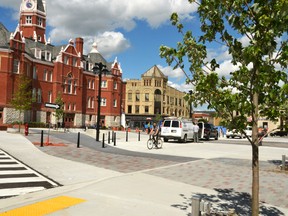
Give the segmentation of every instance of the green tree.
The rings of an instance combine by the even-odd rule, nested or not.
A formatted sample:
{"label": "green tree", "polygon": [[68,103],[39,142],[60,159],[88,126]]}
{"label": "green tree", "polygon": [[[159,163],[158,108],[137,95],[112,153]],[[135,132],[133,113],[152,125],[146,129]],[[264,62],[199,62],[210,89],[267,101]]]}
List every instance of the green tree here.
{"label": "green tree", "polygon": [[35,97],[32,96],[31,81],[27,76],[23,75],[19,75],[18,85],[18,89],[14,92],[11,102],[12,107],[16,110],[19,111],[19,115],[18,119],[19,125],[19,129],[20,131],[21,117],[22,113],[24,113],[24,111],[31,110],[33,102],[35,102]]}
{"label": "green tree", "polygon": [[[185,96],[186,100],[192,100],[195,107],[199,105],[208,104],[208,108],[216,110],[218,116],[224,118],[228,127],[236,126],[243,133],[246,126],[248,116],[252,118],[252,138],[248,138],[252,148],[252,216],[259,215],[259,141],[257,127],[259,116],[265,116],[271,120],[276,120],[280,115],[280,107],[286,100],[288,86],[287,81],[288,47],[287,43],[288,19],[288,0],[273,0],[252,0],[203,0],[199,3],[195,0],[187,0],[191,3],[199,4],[197,11],[200,21],[201,35],[196,36],[191,30],[187,31],[176,13],[171,14],[171,20],[183,37],[183,42],[178,42],[176,48],[160,46],[160,56],[164,58],[169,65],[175,65],[174,69],[179,67],[186,73],[184,65],[187,61],[192,77],[187,76],[187,83],[193,84],[193,93]],[[207,46],[216,45],[225,46],[231,57],[231,62],[237,69],[230,72],[230,76],[221,76],[217,73],[221,62],[214,58],[208,59]],[[247,39],[247,44],[241,42],[243,38]]]}
{"label": "green tree", "polygon": [[54,113],[56,120],[57,126],[58,128],[58,122],[61,121],[59,120],[63,118],[64,114],[64,108],[63,110],[64,106],[63,108],[64,103],[63,101],[61,92],[58,92],[55,102],[55,103],[59,105],[61,107],[58,109],[56,109],[55,114]]}

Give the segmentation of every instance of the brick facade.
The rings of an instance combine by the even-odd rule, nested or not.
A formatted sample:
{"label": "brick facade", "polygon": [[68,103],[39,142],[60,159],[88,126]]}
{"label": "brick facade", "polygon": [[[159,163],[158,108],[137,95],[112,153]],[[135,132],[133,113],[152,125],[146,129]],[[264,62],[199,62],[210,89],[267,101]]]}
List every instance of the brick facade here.
{"label": "brick facade", "polygon": [[122,70],[116,58],[114,62],[107,62],[97,50],[96,44],[93,45],[91,52],[86,55],[83,54],[83,48],[84,42],[82,38],[76,38],[75,42],[71,39],[68,44],[57,46],[52,45],[45,35],[46,23],[46,8],[45,1],[37,1],[33,0],[29,1],[32,5],[28,5],[26,0],[21,1],[19,25],[16,29],[14,33],[10,33],[0,22],[0,85],[2,88],[0,96],[0,124],[4,124],[19,120],[16,111],[12,109],[10,102],[18,87],[19,75],[25,75],[31,79],[31,89],[36,101],[32,106],[32,108],[23,115],[20,120],[31,122],[42,122],[56,124],[56,120],[54,116],[55,110],[45,107],[45,103],[54,103],[59,93],[64,103],[64,110],[65,114],[60,123],[64,122],[66,127],[77,127],[89,124],[95,125],[97,113],[99,75],[93,71],[95,63],[103,63],[109,71],[102,76],[101,101],[101,122],[106,126],[120,126],[121,107],[125,107],[125,93],[126,85],[122,78]]}

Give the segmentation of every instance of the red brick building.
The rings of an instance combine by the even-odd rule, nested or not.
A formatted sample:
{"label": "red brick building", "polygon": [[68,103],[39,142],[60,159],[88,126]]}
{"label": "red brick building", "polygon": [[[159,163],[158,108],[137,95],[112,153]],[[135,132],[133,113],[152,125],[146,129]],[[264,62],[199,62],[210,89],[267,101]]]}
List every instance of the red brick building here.
{"label": "red brick building", "polygon": [[106,126],[119,126],[121,121],[121,114],[125,105],[125,96],[126,84],[122,79],[122,70],[116,58],[114,62],[107,62],[97,50],[96,44],[93,44],[92,50],[86,55],[83,54],[83,50],[84,42],[82,38],[76,38],[75,41],[70,40],[68,44],[60,46],[55,46],[50,43],[50,39],[47,39],[45,34],[46,28],[46,5],[44,0],[22,0],[20,8],[20,15],[19,24],[14,33],[10,33],[0,22],[0,84],[1,88],[0,99],[0,124],[10,123],[18,120],[18,112],[10,105],[11,99],[18,88],[19,74],[27,75],[32,80],[31,85],[32,93],[36,100],[31,109],[23,114],[22,121],[33,122],[43,122],[55,124],[56,120],[53,114],[56,110],[45,107],[45,103],[54,103],[57,96],[60,92],[64,105],[64,110],[65,114],[62,121],[66,126],[71,127],[82,126],[88,123],[95,124],[97,116],[97,103],[99,80],[99,75],[93,73],[93,69],[96,63],[103,63],[109,71],[102,75],[101,90],[101,122]]}

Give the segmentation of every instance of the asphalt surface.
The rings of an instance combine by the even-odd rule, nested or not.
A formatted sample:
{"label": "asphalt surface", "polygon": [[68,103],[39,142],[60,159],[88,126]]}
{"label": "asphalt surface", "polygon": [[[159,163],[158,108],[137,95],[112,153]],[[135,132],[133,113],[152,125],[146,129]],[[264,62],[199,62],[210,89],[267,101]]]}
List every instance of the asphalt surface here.
{"label": "asphalt surface", "polygon": [[[165,181],[174,182],[175,190],[178,188],[178,195],[177,202],[170,203],[170,207],[177,209],[178,213],[170,215],[190,215],[191,203],[191,197],[194,193],[200,195],[203,199],[211,201],[215,209],[226,209],[234,208],[238,215],[250,215],[251,211],[250,206],[251,180],[251,153],[250,148],[245,142],[234,139],[228,142],[241,142],[237,144],[220,144],[228,140],[222,139],[215,141],[196,143],[189,142],[185,144],[168,142],[170,143],[164,143],[163,149],[154,149],[149,151],[146,146],[147,135],[141,133],[141,141],[138,141],[138,134],[129,134],[129,141],[125,142],[125,133],[121,132],[117,132],[116,146],[111,142],[105,141],[105,147],[104,149],[101,142],[95,142],[95,132],[80,132],[80,148],[77,148],[77,143],[78,133],[65,133],[53,131],[50,135],[49,144],[43,147],[39,147],[40,135],[39,131],[32,131],[27,138],[30,142],[34,143],[36,148],[47,154],[71,161],[75,161],[112,171],[129,174],[138,173],[144,174],[153,177],[158,189],[161,187],[154,178],[159,178]],[[264,146],[259,148],[261,153],[260,162],[260,197],[261,205],[260,209],[261,215],[283,215],[288,214],[288,195],[287,172],[280,172],[278,165],[281,163],[281,155],[288,154],[287,148],[279,148]],[[185,190],[183,185],[197,187],[197,191]],[[280,139],[278,143],[285,146],[285,139]],[[47,131],[45,131],[44,138],[44,144],[47,140]],[[165,188],[166,196],[173,196]],[[183,190],[180,191],[177,185],[182,184]],[[149,181],[147,176],[139,181]],[[158,192],[153,197],[161,196]],[[64,181],[60,181],[64,185],[68,184]],[[206,188],[208,190],[214,193],[207,193]],[[116,214],[110,214],[106,213],[106,215],[118,215]],[[151,185],[152,190],[156,185]],[[127,213],[122,215],[132,215]],[[159,190],[154,189],[155,192]]]}

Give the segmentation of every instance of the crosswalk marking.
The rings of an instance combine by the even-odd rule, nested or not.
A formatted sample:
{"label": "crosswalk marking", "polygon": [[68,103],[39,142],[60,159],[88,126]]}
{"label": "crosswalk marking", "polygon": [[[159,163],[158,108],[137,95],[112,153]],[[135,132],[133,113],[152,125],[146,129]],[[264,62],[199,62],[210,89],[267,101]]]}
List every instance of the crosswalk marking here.
{"label": "crosswalk marking", "polygon": [[39,173],[35,171],[10,155],[0,149],[0,199],[23,194],[37,191],[59,186],[59,184],[45,177]]}

